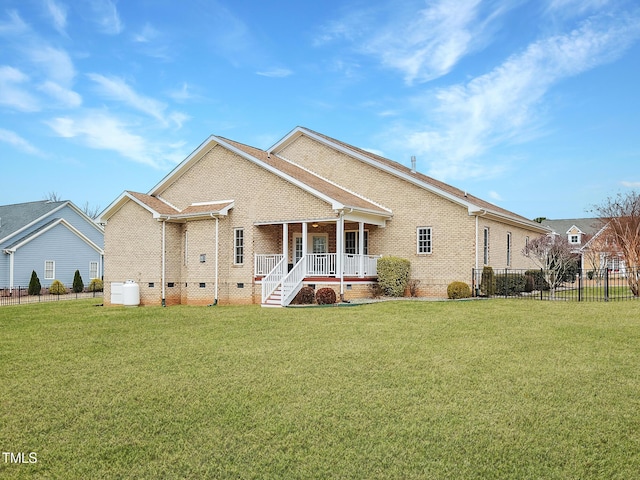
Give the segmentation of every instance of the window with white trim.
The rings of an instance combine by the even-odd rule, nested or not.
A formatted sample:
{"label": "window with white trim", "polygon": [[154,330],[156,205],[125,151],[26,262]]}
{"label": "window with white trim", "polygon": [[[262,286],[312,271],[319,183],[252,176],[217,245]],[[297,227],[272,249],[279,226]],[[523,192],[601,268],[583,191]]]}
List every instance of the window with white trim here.
{"label": "window with white trim", "polygon": [[506,262],[507,266],[511,266],[511,232],[507,232],[507,236],[506,241],[507,241],[506,248]]}
{"label": "window with white trim", "polygon": [[[357,254],[359,246],[359,230],[345,231],[345,254]],[[368,230],[364,230],[364,250],[363,254],[368,256],[368,246],[369,234]]]}
{"label": "window with white trim", "polygon": [[484,227],[483,232],[483,261],[484,265],[488,265],[489,263],[489,227]]}
{"label": "window with white trim", "polygon": [[98,271],[98,262],[92,261],[89,266],[89,278],[92,279],[99,278]]}
{"label": "window with white trim", "polygon": [[432,227],[417,227],[417,254],[432,254]]}
{"label": "window with white trim", "polygon": [[235,228],[234,231],[234,264],[239,265],[244,264],[244,228]]}
{"label": "window with white trim", "polygon": [[44,269],[45,273],[44,278],[46,280],[54,280],[55,278],[55,261],[50,260],[46,260],[48,261],[45,261]]}
{"label": "window with white trim", "polygon": [[569,243],[574,244],[580,244],[580,235],[576,234],[571,234],[573,235],[569,235]]}

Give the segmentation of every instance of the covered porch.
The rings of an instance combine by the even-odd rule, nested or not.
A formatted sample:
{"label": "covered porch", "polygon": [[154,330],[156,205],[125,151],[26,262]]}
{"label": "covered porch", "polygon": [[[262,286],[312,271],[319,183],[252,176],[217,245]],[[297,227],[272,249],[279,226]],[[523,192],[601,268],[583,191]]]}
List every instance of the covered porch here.
{"label": "covered porch", "polygon": [[375,216],[351,215],[342,213],[336,218],[313,219],[292,221],[255,223],[257,231],[254,258],[254,275],[256,283],[262,283],[262,306],[287,306],[304,283],[319,283],[323,281],[339,284],[339,294],[343,296],[345,282],[375,280],[377,276],[377,262],[381,255],[375,251],[377,238],[386,224],[387,219]]}

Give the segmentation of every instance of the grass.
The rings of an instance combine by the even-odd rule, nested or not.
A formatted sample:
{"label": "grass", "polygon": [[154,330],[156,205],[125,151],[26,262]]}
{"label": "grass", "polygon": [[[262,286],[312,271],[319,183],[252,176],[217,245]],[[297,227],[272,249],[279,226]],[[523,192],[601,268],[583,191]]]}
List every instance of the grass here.
{"label": "grass", "polygon": [[392,302],[348,308],[320,309],[263,309],[256,307],[99,308],[90,301],[65,302],[0,308],[0,447],[3,452],[36,452],[37,464],[14,464],[0,459],[1,478],[290,478],[623,479],[636,478],[640,469],[640,321],[637,302],[593,303],[540,302],[493,300],[464,302]]}

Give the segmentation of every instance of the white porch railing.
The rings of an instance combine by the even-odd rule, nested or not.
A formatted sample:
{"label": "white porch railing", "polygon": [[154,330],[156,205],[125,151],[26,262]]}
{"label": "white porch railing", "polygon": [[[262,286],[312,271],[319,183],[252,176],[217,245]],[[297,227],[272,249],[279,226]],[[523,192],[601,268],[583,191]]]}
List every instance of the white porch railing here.
{"label": "white porch railing", "polygon": [[306,263],[301,259],[282,280],[282,293],[281,302],[282,306],[287,306],[293,299],[300,290],[302,286],[302,283],[306,275]]}
{"label": "white porch railing", "polygon": [[287,266],[284,261],[284,257],[280,256],[282,257],[278,263],[274,267],[262,280],[262,304],[266,301],[277,288],[281,283],[286,274]]}
{"label": "white porch railing", "polygon": [[348,254],[344,254],[343,269],[344,275],[351,276],[377,276],[377,260],[382,257],[379,255],[370,255]]}
{"label": "white porch railing", "polygon": [[255,254],[254,271],[254,276],[264,276],[271,272],[278,263],[284,258],[282,254]]}
{"label": "white porch railing", "polygon": [[[347,276],[373,277],[377,276],[377,262],[381,255],[374,255],[344,254],[343,259],[343,273]],[[308,254],[306,261],[306,276],[331,277],[338,277],[337,260],[337,253],[326,253],[324,254]],[[283,260],[283,254],[255,254],[255,275],[260,276],[265,275],[273,270],[276,264]],[[283,267],[286,273],[286,264]]]}

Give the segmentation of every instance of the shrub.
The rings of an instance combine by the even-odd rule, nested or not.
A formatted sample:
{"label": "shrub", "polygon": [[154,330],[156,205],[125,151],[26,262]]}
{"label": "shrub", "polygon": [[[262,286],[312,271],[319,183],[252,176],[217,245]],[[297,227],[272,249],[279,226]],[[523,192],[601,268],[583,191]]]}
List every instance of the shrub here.
{"label": "shrub", "polygon": [[316,300],[319,305],[323,305],[334,304],[336,303],[336,295],[335,291],[331,288],[322,288],[317,291],[316,296]]}
{"label": "shrub", "polygon": [[41,285],[38,277],[35,271],[32,271],[31,277],[28,289],[28,294],[31,295],[40,295],[41,291]]}
{"label": "shrub", "polygon": [[503,296],[511,296],[518,295],[526,290],[526,277],[524,274],[514,273],[506,273],[504,274],[499,274],[495,276],[495,294]]}
{"label": "shrub", "polygon": [[492,296],[495,292],[495,278],[493,268],[486,265],[483,269],[481,279],[480,285],[480,289],[483,295],[488,296]]}
{"label": "shrub", "polygon": [[408,286],[411,298],[412,297],[417,297],[418,295],[420,280],[416,279],[413,279],[408,281]]}
{"label": "shrub", "polygon": [[380,258],[377,264],[378,278],[378,282],[386,296],[399,297],[403,296],[409,279],[410,269],[410,264],[409,260],[397,257],[388,256]]}
{"label": "shrub", "polygon": [[58,280],[54,280],[50,286],[49,289],[49,293],[55,295],[60,295],[65,294],[67,293],[66,288],[63,283]]}
{"label": "shrub", "polygon": [[369,293],[371,297],[372,298],[377,299],[384,295],[384,292],[382,288],[379,283],[376,282],[374,283],[369,284]]}
{"label": "shrub", "polygon": [[[542,270],[534,269],[525,271],[525,276],[529,278],[527,278],[527,284],[525,287],[525,291],[529,292],[534,290],[539,291],[545,291],[549,290],[549,285],[545,279],[544,274]],[[528,290],[529,287],[532,290]]]}
{"label": "shrub", "polygon": [[88,288],[90,292],[98,292],[103,291],[103,280],[98,278],[95,278],[91,280],[91,281]]}
{"label": "shrub", "polygon": [[72,289],[74,293],[81,293],[84,289],[84,284],[81,276],[79,270],[76,270],[74,276]]}
{"label": "shrub", "polygon": [[308,305],[314,303],[315,299],[315,292],[313,288],[308,286],[303,286],[294,298],[291,303],[298,305]]}
{"label": "shrub", "polygon": [[447,292],[449,299],[454,299],[467,298],[471,297],[471,290],[468,284],[463,282],[455,281],[448,285]]}

